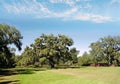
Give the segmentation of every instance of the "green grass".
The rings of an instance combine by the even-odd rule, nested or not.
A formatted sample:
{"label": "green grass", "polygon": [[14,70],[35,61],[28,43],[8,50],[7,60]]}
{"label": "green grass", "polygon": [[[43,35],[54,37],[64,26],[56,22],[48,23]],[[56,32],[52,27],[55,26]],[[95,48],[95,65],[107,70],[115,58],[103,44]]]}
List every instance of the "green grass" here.
{"label": "green grass", "polygon": [[[120,84],[119,79],[120,81],[120,67],[96,67],[98,68],[94,67],[87,67],[87,68],[71,69],[64,69],[48,70],[31,70],[27,69],[28,72],[31,72],[29,73],[20,73],[16,75],[11,76],[11,80],[18,80],[17,82],[21,84]],[[9,84],[14,84],[14,82],[10,82],[12,83],[6,83]],[[0,84],[5,84],[1,82]],[[24,70],[19,70],[22,71],[24,72]]]}

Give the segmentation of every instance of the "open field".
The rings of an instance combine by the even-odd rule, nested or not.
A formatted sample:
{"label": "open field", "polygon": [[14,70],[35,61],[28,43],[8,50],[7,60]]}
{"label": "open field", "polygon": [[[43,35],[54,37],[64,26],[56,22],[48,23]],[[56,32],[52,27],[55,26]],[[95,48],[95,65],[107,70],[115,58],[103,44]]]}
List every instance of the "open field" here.
{"label": "open field", "polygon": [[87,68],[71,69],[62,69],[46,70],[29,70],[31,69],[23,70],[25,69],[21,70],[17,70],[17,74],[11,75],[1,75],[0,78],[0,84],[18,84],[16,83],[23,84],[120,84],[119,79],[120,81],[120,67],[85,67]]}

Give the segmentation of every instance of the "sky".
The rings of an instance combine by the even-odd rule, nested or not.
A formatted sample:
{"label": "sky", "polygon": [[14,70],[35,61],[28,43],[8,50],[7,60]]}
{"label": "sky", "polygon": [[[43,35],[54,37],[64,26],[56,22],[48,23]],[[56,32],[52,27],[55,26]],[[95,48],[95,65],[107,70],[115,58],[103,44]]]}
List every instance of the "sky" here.
{"label": "sky", "polygon": [[100,38],[111,35],[112,36],[116,36],[120,35],[120,0],[0,0],[0,24],[8,24],[17,28],[21,33],[23,37],[22,41],[23,45],[22,48],[24,49],[20,52],[16,52],[17,54],[21,54],[26,46],[27,45],[29,45],[34,42],[34,39],[40,36],[42,33],[47,34],[55,34],[53,35],[63,34],[73,39],[74,43],[73,47],[76,47],[80,52],[79,56],[80,55],[82,55],[86,50],[87,52],[91,49],[89,47],[92,42],[96,42]]}

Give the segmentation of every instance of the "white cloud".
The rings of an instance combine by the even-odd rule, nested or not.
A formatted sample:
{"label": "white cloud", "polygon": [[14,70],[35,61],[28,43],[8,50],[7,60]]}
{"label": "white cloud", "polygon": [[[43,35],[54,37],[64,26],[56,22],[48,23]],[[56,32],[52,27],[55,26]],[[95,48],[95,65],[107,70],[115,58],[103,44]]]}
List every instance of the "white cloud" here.
{"label": "white cloud", "polygon": [[23,3],[17,3],[9,4],[5,4],[4,7],[8,12],[12,12],[16,14],[23,14],[21,13],[25,14],[23,13],[28,14],[33,14],[31,13],[36,14],[40,12],[43,13],[50,13],[50,11],[40,3],[39,3],[35,0],[31,1],[33,2],[24,1]]}
{"label": "white cloud", "polygon": [[61,13],[53,12],[52,11],[52,16],[63,18],[65,18],[69,17],[76,12],[77,12],[77,8],[75,7],[71,9]]}
{"label": "white cloud", "polygon": [[100,23],[108,21],[112,21],[112,18],[108,16],[104,16],[95,14],[81,14],[79,15],[74,17],[76,21],[77,20],[81,20],[88,21],[92,21],[98,23]]}
{"label": "white cloud", "polygon": [[[92,0],[50,0],[48,1],[54,4],[59,3],[69,4],[67,5],[71,6],[75,6],[75,4],[79,2],[84,2],[86,3]],[[87,7],[91,5],[87,4],[86,7],[87,5]]]}
{"label": "white cloud", "polygon": [[108,16],[95,15],[91,15],[91,17],[93,21],[93,22],[100,23],[107,21],[112,21],[112,18]]}
{"label": "white cloud", "polygon": [[[31,2],[24,0],[22,0],[24,1],[20,3],[20,2],[15,3],[14,1],[12,4],[6,3],[8,4],[4,4],[4,8],[10,13],[21,14],[33,15],[33,17],[38,18],[60,18],[64,20],[75,20],[88,21],[92,21],[98,23],[100,23],[108,21],[113,21],[110,19],[112,19],[111,17],[103,15],[92,13],[87,12],[83,9],[85,11],[81,11],[82,7],[80,8],[77,6],[73,6],[68,9],[63,11],[64,12],[58,12],[54,11],[46,6],[44,2],[44,4],[40,2],[39,2],[36,0],[32,0]],[[75,1],[77,2],[78,1],[83,1],[81,0],[48,0],[52,3],[54,3],[63,2],[68,4],[71,5],[69,6],[74,5]],[[82,8],[89,8],[90,10],[91,6],[89,3],[88,3],[85,4],[87,5]],[[85,0],[87,1],[89,0]]]}
{"label": "white cloud", "polygon": [[116,3],[120,3],[120,0],[111,0],[111,4]]}
{"label": "white cloud", "polygon": [[64,3],[69,5],[70,6],[74,6],[75,4],[75,2],[81,1],[79,0],[49,0],[50,2],[54,4],[57,3]]}
{"label": "white cloud", "polygon": [[91,15],[87,14],[78,13],[75,17],[74,15],[74,19],[77,20],[81,20],[85,21],[90,20],[90,16]]}

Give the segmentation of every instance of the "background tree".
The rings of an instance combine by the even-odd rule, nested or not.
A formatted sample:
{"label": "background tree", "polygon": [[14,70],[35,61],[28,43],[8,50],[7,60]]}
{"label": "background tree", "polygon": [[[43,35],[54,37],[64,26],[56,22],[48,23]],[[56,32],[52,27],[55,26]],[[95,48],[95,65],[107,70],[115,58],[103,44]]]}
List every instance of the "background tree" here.
{"label": "background tree", "polygon": [[96,61],[98,62],[102,60],[106,60],[107,61],[109,65],[115,64],[118,65],[118,59],[120,55],[119,56],[120,52],[120,37],[119,36],[113,37],[110,36],[102,38],[100,40],[96,42],[91,44],[90,46],[91,50],[91,54],[95,56]]}
{"label": "background tree", "polygon": [[25,48],[23,53],[22,54],[18,59],[19,61],[18,60],[17,65],[25,66],[32,65],[35,63],[35,60],[33,51],[30,47],[26,46],[26,48]]}
{"label": "background tree", "polygon": [[70,61],[71,64],[69,65],[73,65],[78,63],[78,57],[77,56],[79,53],[78,49],[77,51],[76,48],[71,48],[69,53],[70,53],[71,60]]}
{"label": "background tree", "polygon": [[21,38],[22,40],[22,37],[19,31],[14,27],[8,25],[0,24],[0,66],[1,68],[6,67],[13,67],[14,62],[13,64],[13,58],[14,54],[13,53],[13,49],[12,51],[10,45],[12,44],[16,46],[18,49],[19,50],[21,50],[21,46],[22,44],[20,40]]}
{"label": "background tree", "polygon": [[94,57],[90,54],[86,52],[84,52],[82,56],[78,57],[78,65],[81,66],[88,66],[93,63],[94,63]]}

